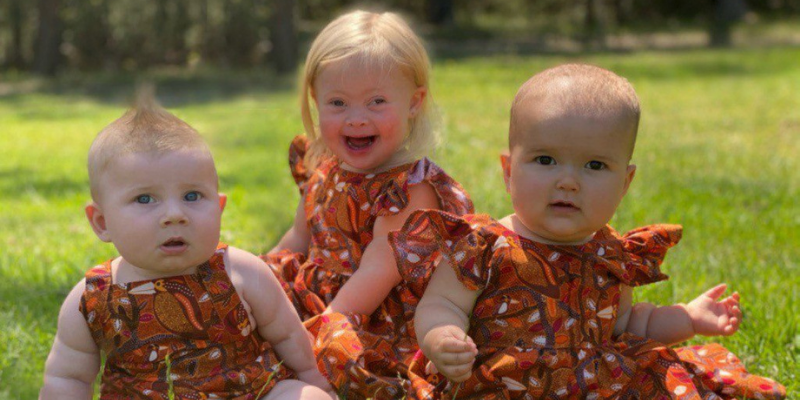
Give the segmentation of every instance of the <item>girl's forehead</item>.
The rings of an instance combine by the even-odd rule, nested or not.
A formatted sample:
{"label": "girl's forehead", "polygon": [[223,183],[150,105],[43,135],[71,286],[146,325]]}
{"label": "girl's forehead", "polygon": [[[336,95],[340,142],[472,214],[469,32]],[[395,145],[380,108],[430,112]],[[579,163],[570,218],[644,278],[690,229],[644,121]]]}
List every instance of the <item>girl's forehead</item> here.
{"label": "girl's forehead", "polygon": [[412,86],[414,81],[405,73],[395,65],[367,65],[354,63],[352,64],[332,64],[322,69],[315,80],[314,85],[315,89],[319,91],[332,90],[342,90],[349,91],[367,87],[375,89],[386,88],[406,84]]}
{"label": "girl's forehead", "polygon": [[368,76],[372,79],[379,79],[396,78],[398,73],[408,78],[413,82],[412,71],[401,63],[397,61],[389,55],[369,55],[359,54],[332,60],[321,64],[317,72],[316,80],[323,76],[336,77],[343,79],[361,80],[364,76]]}

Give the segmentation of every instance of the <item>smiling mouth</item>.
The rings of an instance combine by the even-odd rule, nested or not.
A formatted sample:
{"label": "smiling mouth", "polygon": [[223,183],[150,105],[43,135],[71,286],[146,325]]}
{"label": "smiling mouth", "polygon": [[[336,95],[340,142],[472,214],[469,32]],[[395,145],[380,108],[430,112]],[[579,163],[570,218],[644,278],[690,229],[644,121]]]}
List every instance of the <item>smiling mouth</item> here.
{"label": "smiling mouth", "polygon": [[369,147],[374,143],[378,136],[353,137],[347,136],[345,140],[348,147],[352,150],[361,150],[365,149]]}

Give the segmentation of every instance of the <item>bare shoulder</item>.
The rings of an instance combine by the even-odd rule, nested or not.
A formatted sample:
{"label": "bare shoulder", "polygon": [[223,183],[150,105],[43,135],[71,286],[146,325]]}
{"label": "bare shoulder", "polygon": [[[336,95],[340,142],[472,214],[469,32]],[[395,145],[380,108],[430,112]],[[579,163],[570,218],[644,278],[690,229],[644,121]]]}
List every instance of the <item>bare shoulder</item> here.
{"label": "bare shoulder", "polygon": [[396,214],[379,217],[376,221],[374,229],[376,235],[385,234],[392,230],[400,229],[403,225],[408,217],[416,210],[429,209],[440,209],[439,200],[434,188],[428,182],[424,182],[411,186],[408,190],[409,199],[406,207]]}
{"label": "bare shoulder", "polygon": [[269,294],[273,288],[280,287],[276,277],[267,264],[257,256],[247,251],[235,247],[229,246],[226,255],[225,263],[227,271],[234,286],[240,294],[247,298]]}
{"label": "bare shoulder", "polygon": [[440,208],[439,199],[438,195],[432,185],[426,182],[424,182],[411,186],[409,189],[409,203],[408,208],[421,209],[421,208],[436,209]]}
{"label": "bare shoulder", "polygon": [[71,290],[64,301],[61,308],[60,318],[67,315],[71,316],[76,314],[81,315],[79,308],[80,302],[86,287],[86,283],[85,278],[79,281]]}
{"label": "bare shoulder", "polygon": [[226,253],[226,268],[230,271],[235,270],[246,273],[254,269],[267,268],[266,263],[257,256],[247,251],[231,246],[229,246]]}

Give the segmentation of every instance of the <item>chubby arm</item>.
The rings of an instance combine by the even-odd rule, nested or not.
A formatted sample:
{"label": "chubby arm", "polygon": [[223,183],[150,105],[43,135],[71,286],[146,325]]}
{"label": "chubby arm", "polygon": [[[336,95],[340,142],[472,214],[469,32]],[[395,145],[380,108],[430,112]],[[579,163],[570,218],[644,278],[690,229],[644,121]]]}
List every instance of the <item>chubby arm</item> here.
{"label": "chubby arm", "polygon": [[401,228],[410,214],[414,211],[421,209],[439,209],[439,202],[434,190],[427,182],[410,187],[409,192],[409,203],[400,213],[390,216],[378,217],[373,228],[373,240],[367,246],[357,269],[351,277],[340,290],[325,312],[354,312],[368,315],[375,311],[394,287],[400,283],[401,279],[391,247],[388,241],[388,232]]}
{"label": "chubby arm", "polygon": [[625,331],[670,345],[690,339],[696,335],[711,336],[729,336],[737,331],[741,320],[741,311],[739,307],[739,294],[734,292],[731,296],[718,300],[727,288],[727,284],[718,284],[687,304],[677,304],[659,307],[649,303],[639,303],[632,305],[632,288],[623,285],[620,301],[619,317],[615,329],[615,334],[620,334]]}
{"label": "chubby arm", "polygon": [[282,250],[287,249],[293,252],[298,253],[307,254],[310,241],[310,232],[306,222],[306,215],[304,205],[304,197],[302,195],[297,208],[293,225],[283,236],[279,242],[269,253],[276,253]]}
{"label": "chubby arm", "polygon": [[308,333],[270,268],[259,258],[245,251],[230,246],[228,253],[228,264],[232,281],[252,313],[258,332],[264,340],[270,343],[283,362],[297,373],[301,380],[319,387],[326,391],[331,389],[327,381],[318,370]]}
{"label": "chubby arm", "polygon": [[44,384],[40,392],[39,398],[43,400],[48,399],[92,399],[92,387],[100,367],[100,355],[99,350],[94,342],[86,322],[79,309],[79,305],[85,286],[85,280],[81,280],[69,293],[61,308],[58,321],[58,328],[54,342],[45,365]]}
{"label": "chubby arm", "polygon": [[443,259],[435,270],[415,313],[415,329],[420,346],[424,353],[444,376],[453,381],[460,382],[469,378],[478,349],[472,339],[465,333],[468,328],[471,313],[479,292],[467,289],[458,279],[450,263]]}

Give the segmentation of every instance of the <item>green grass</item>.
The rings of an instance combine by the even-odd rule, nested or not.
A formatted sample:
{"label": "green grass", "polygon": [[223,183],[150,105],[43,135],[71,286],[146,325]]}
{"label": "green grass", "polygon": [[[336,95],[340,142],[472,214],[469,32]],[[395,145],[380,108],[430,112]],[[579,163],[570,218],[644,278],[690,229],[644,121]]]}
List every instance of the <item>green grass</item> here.
{"label": "green grass", "polygon": [[[443,113],[445,143],[432,157],[468,189],[479,211],[500,217],[512,211],[503,187],[498,158],[506,143],[508,109],[517,87],[532,74],[560,62],[581,61],[605,66],[630,79],[642,101],[643,117],[634,161],[638,166],[637,177],[612,223],[621,231],[645,224],[663,222],[684,224],[684,241],[671,251],[664,266],[671,280],[637,290],[635,298],[663,304],[689,300],[720,280],[741,293],[745,316],[742,328],[734,337],[717,339],[740,356],[753,372],[777,378],[793,393],[800,389],[796,370],[800,349],[798,326],[800,286],[800,189],[800,49],[778,48],[754,50],[647,52],[621,55],[502,57],[435,62],[432,93]],[[112,246],[97,241],[81,211],[89,197],[84,158],[92,138],[103,126],[121,114],[133,79],[103,76],[92,79],[71,76],[58,83],[30,84],[24,93],[7,92],[0,99],[0,327],[0,399],[34,399],[42,380],[43,366],[54,336],[61,301],[87,268],[115,254]],[[257,253],[269,249],[290,225],[298,196],[285,161],[288,142],[302,128],[292,83],[251,73],[245,75],[197,73],[186,79],[171,71],[154,76],[161,88],[159,94],[172,111],[200,130],[210,142],[229,201],[223,219],[223,241]]]}

